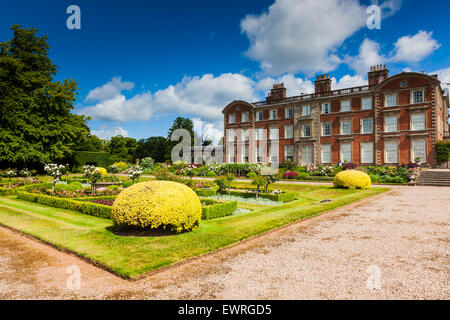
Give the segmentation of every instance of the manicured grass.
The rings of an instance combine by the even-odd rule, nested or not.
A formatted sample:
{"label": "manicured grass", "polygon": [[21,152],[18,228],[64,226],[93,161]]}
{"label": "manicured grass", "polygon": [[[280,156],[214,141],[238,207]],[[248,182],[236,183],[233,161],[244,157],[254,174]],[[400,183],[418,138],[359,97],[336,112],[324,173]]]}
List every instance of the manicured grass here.
{"label": "manicured grass", "polygon": [[[275,228],[339,207],[363,198],[384,192],[389,189],[377,188],[369,190],[348,190],[334,189],[327,186],[299,185],[281,185],[276,188],[296,193],[298,200],[274,207],[252,207],[252,212],[211,220],[202,221],[200,228],[193,232],[167,236],[137,237],[119,236],[113,233],[112,221],[71,211],[18,200],[14,196],[0,197],[0,224],[16,229],[63,249],[70,250],[99,264],[123,276],[132,277],[202,254],[224,247]],[[325,199],[333,199],[332,202],[321,204],[315,203]]]}

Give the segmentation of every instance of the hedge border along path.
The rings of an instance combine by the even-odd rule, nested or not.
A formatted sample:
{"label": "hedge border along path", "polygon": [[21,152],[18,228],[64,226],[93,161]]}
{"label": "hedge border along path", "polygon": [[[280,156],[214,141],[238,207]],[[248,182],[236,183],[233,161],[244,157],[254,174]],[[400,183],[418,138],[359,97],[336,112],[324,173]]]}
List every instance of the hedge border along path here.
{"label": "hedge border along path", "polygon": [[[62,198],[34,193],[19,191],[17,193],[17,199],[46,205],[50,207],[73,210],[85,214],[98,217],[110,219],[111,215],[112,207],[105,205],[89,202],[96,199],[109,200],[114,200],[117,196],[90,197],[69,199],[67,198]],[[205,206],[202,206],[202,219],[206,220],[224,217],[232,214],[237,208],[237,202],[232,201],[228,202],[221,202],[210,199],[200,199],[202,203],[209,203]]]}

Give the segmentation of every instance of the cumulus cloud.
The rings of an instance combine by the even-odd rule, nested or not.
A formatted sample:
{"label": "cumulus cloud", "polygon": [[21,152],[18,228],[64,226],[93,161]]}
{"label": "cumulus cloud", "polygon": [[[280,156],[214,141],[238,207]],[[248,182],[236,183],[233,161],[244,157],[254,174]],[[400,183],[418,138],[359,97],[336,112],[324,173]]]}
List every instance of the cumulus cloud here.
{"label": "cumulus cloud", "polygon": [[102,101],[112,99],[118,96],[122,91],[127,90],[132,90],[134,87],[134,83],[130,82],[122,82],[120,77],[113,77],[111,81],[107,83],[100,87],[94,89],[90,91],[86,97],[85,101],[87,102],[98,101]]}
{"label": "cumulus cloud", "polygon": [[129,135],[128,131],[121,127],[107,128],[109,127],[103,126],[100,129],[96,130],[92,130],[90,134],[95,135],[101,139],[111,140],[111,137],[121,135],[125,137],[129,137]]}
{"label": "cumulus cloud", "polygon": [[254,89],[255,84],[253,80],[240,74],[225,73],[215,77],[211,74],[206,74],[200,77],[185,77],[182,81],[163,90],[157,91],[153,97],[154,106],[159,112],[168,113],[172,113],[189,114],[193,116],[199,116],[208,120],[216,120],[222,117],[221,110],[229,103],[234,100],[247,100],[251,101],[257,99]]}
{"label": "cumulus cloud", "polygon": [[149,120],[153,113],[151,105],[151,100],[152,98],[150,93],[145,93],[136,95],[129,99],[120,93],[115,96],[106,100],[100,102],[93,106],[89,106],[84,108],[77,113],[89,116],[95,120],[97,120],[127,122],[132,121],[145,121]]}
{"label": "cumulus cloud", "polygon": [[268,73],[274,75],[285,73],[296,73],[300,71],[311,74],[317,71],[326,71],[333,70],[341,61],[336,52],[337,48],[348,38],[361,28],[366,25],[366,8],[360,5],[358,0],[305,0],[301,1],[295,0],[278,0],[267,9],[269,10],[259,15],[248,15],[241,22],[241,31],[249,37],[250,47],[246,53],[248,57],[260,62],[261,68]]}
{"label": "cumulus cloud", "polygon": [[394,55],[391,59],[391,61],[398,62],[418,62],[422,60],[428,56],[440,47],[440,44],[432,37],[433,33],[424,31],[420,31],[411,37],[410,35],[399,38],[395,44]]}
{"label": "cumulus cloud", "polygon": [[256,84],[256,90],[263,92],[269,92],[272,87],[274,83],[284,83],[284,85],[287,90],[287,96],[295,96],[300,95],[303,93],[312,93],[314,90],[314,85],[312,81],[305,79],[297,77],[291,74],[286,74],[276,78],[270,77],[266,77],[259,80]]}
{"label": "cumulus cloud", "polygon": [[442,87],[447,89],[448,90],[450,89],[450,85],[447,84],[450,84],[450,68],[445,68],[447,69],[441,69],[430,73],[430,75],[438,74],[438,78],[442,83]]}
{"label": "cumulus cloud", "polygon": [[341,79],[337,80],[333,76],[332,81],[333,90],[334,89],[342,89],[354,87],[363,86],[368,84],[368,82],[365,78],[360,75],[356,75],[352,76],[348,75],[344,75]]}
{"label": "cumulus cloud", "polygon": [[380,45],[376,42],[366,38],[361,45],[359,49],[359,54],[356,56],[347,58],[347,62],[359,75],[365,74],[369,71],[371,66],[382,64],[386,62],[386,58],[380,55]]}

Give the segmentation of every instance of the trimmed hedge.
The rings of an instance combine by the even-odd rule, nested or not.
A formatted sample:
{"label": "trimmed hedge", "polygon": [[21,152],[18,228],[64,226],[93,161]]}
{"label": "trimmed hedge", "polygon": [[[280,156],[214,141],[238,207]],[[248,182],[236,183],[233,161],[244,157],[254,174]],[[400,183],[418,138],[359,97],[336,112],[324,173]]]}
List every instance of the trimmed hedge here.
{"label": "trimmed hedge", "polygon": [[208,205],[202,208],[202,219],[205,220],[219,218],[231,215],[237,208],[237,202],[233,201],[229,202],[219,202],[209,199],[201,199],[202,203]]}
{"label": "trimmed hedge", "polygon": [[115,200],[117,197],[117,195],[113,195],[111,196],[102,196],[90,197],[86,197],[72,198],[72,200],[80,201],[85,202],[89,202],[93,200]]}
{"label": "trimmed hedge", "polygon": [[60,198],[46,195],[17,191],[17,197],[18,199],[42,204],[57,208],[66,209],[76,211],[93,216],[104,218],[111,218],[111,214],[112,208],[109,206],[86,202],[79,201],[65,198]]}
{"label": "trimmed hedge", "polygon": [[0,196],[3,196],[12,195],[16,193],[16,189],[6,188],[0,187]]}
{"label": "trimmed hedge", "polygon": [[199,197],[204,197],[213,196],[217,194],[217,189],[212,189],[208,190],[202,189],[194,189],[194,190]]}
{"label": "trimmed hedge", "polygon": [[[293,193],[289,193],[289,192],[277,194],[260,192],[257,197],[267,198],[273,201],[284,202],[289,202],[295,200],[295,194]],[[247,192],[237,191],[234,190],[230,192],[230,194],[231,195],[239,196],[247,198],[252,198],[256,197],[256,194],[251,192]],[[223,194],[227,194],[229,193],[225,190],[220,193]]]}
{"label": "trimmed hedge", "polygon": [[107,152],[92,152],[82,151],[78,151],[74,153],[74,159],[77,166],[83,166],[87,164],[88,163],[95,163],[97,167],[108,167],[111,163],[110,158],[110,154]]}
{"label": "trimmed hedge", "polygon": [[450,141],[440,141],[436,143],[437,160],[439,164],[440,164],[444,162],[450,161]]}

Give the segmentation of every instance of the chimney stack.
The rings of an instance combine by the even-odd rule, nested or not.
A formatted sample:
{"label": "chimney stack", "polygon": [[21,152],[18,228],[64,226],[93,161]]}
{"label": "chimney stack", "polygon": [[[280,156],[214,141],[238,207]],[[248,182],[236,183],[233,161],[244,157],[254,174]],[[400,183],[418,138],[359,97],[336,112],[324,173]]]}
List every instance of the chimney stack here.
{"label": "chimney stack", "polygon": [[382,64],[370,67],[370,71],[368,73],[369,86],[377,85],[389,77],[389,71],[390,70],[386,69],[386,65],[380,65]]}
{"label": "chimney stack", "polygon": [[271,102],[278,101],[282,100],[286,98],[286,93],[287,89],[284,87],[284,83],[280,83],[278,84],[274,84],[269,95],[266,99],[267,102]]}
{"label": "chimney stack", "polygon": [[315,85],[315,93],[326,93],[331,91],[331,85],[332,81],[329,76],[329,74],[324,74],[326,75],[320,75],[316,76]]}

